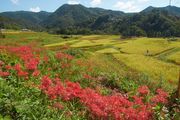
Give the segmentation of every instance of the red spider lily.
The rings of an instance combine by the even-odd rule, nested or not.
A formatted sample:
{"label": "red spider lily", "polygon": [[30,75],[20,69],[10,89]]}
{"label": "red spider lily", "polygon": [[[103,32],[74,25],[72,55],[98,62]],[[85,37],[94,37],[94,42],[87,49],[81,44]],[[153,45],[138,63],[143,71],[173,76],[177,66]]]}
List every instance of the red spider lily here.
{"label": "red spider lily", "polygon": [[11,70],[12,68],[12,66],[8,65],[7,65],[4,67],[8,70]]}
{"label": "red spider lily", "polygon": [[[105,120],[109,119],[122,120],[147,120],[152,119],[152,112],[153,114],[152,108],[155,105],[152,102],[156,104],[161,103],[167,103],[167,99],[168,95],[167,93],[160,89],[157,90],[157,95],[152,98],[152,101],[145,101],[145,95],[148,95],[150,91],[147,86],[143,86],[139,87],[138,91],[141,96],[137,95],[132,97],[125,96],[120,93],[118,94],[113,94],[106,96],[104,96],[94,90],[90,88],[81,88],[80,84],[68,81],[62,82],[58,75],[55,75],[56,79],[52,79],[48,76],[44,76],[42,77],[40,85],[37,87],[52,100],[52,102],[59,100],[63,100],[63,102],[74,100],[74,99],[79,100],[79,102],[87,108],[92,118],[100,119]],[[27,46],[19,47],[12,48],[9,50],[19,56],[23,64],[17,64],[13,67],[17,72],[18,76],[28,79],[28,75],[30,76],[28,72],[23,70],[29,70],[33,71],[32,76],[39,76],[41,72],[37,69],[40,61],[39,56],[32,48]],[[73,56],[63,53],[56,53],[56,59],[61,60],[62,68],[67,68],[71,67],[69,61],[73,59]],[[56,103],[52,106],[61,110],[65,107],[59,103]],[[90,64],[84,63],[79,60],[78,64],[83,65],[91,70]],[[93,79],[93,77],[87,74],[83,74],[85,79]],[[0,72],[0,76],[4,76],[9,75],[5,72]],[[53,66],[49,66],[48,70],[52,70]],[[31,87],[35,87],[38,85],[32,84]],[[46,62],[47,60],[43,60]],[[21,69],[24,68],[26,69]]]}
{"label": "red spider lily", "polygon": [[83,65],[83,61],[82,60],[78,60],[77,59],[76,64],[80,66]]}
{"label": "red spider lily", "polygon": [[56,54],[56,58],[59,59],[63,59],[72,60],[74,57],[71,55],[60,52]]}
{"label": "red spider lily", "polygon": [[66,54],[65,58],[69,59],[67,60],[72,60],[74,57],[71,55]]}
{"label": "red spider lily", "polygon": [[0,66],[3,66],[5,63],[4,62],[0,60]]}
{"label": "red spider lily", "polygon": [[20,70],[19,72],[18,70],[18,76],[21,77],[27,77],[28,73],[28,72]]}
{"label": "red spider lily", "polygon": [[60,52],[61,53],[57,53],[56,56],[57,59],[63,59],[64,54]]}
{"label": "red spider lily", "polygon": [[35,58],[31,58],[31,59],[25,62],[25,65],[26,69],[30,70],[34,70],[38,68],[37,67],[39,63],[39,59]]}
{"label": "red spider lily", "polygon": [[160,104],[165,104],[169,101],[167,101],[168,95],[166,92],[161,89],[157,89],[156,93],[157,91],[157,95],[155,96],[151,99],[153,103],[154,102],[155,104],[162,103]]}
{"label": "red spider lily", "polygon": [[63,68],[69,68],[71,65],[68,63],[62,63],[61,68],[65,69]]}
{"label": "red spider lily", "polygon": [[15,70],[17,71],[21,71],[21,65],[20,64],[16,64],[14,67]]}
{"label": "red spider lily", "polygon": [[43,76],[43,79],[42,77],[40,88],[43,90],[49,90],[47,89],[51,86],[52,82],[51,79],[47,76]]}
{"label": "red spider lily", "polygon": [[46,91],[45,89],[45,92],[51,100],[53,100],[57,98],[57,93],[56,89],[53,88],[55,87],[48,87]]}
{"label": "red spider lily", "polygon": [[58,103],[54,103],[53,106],[55,108],[59,109],[60,110],[64,109],[64,106],[62,104]]}
{"label": "red spider lily", "polygon": [[10,75],[10,73],[8,72],[4,72],[0,71],[0,76],[2,77],[6,77]]}
{"label": "red spider lily", "polygon": [[142,95],[146,95],[150,92],[148,87],[146,86],[142,86],[138,88],[138,92]]}
{"label": "red spider lily", "polygon": [[45,63],[48,63],[49,59],[48,56],[44,56],[44,57],[43,59]]}
{"label": "red spider lily", "polygon": [[86,79],[93,79],[93,77],[87,74],[85,74],[82,76]]}
{"label": "red spider lily", "polygon": [[[142,100],[145,98],[136,96],[133,97],[134,101],[130,101],[128,98],[121,95],[103,96],[91,89],[90,88],[82,89],[78,83],[74,83],[69,81],[66,81],[64,85],[63,84],[59,78],[54,79],[54,83],[49,77],[45,76],[42,79],[40,88],[44,91],[44,93],[48,95],[51,100],[55,99],[58,97],[65,101],[69,101],[73,99],[79,99],[81,103],[85,105],[93,116],[98,118],[101,119],[108,119],[109,117],[114,119],[121,120],[119,119],[127,120],[131,119],[138,120],[148,120],[152,118],[152,105],[148,103],[147,104]],[[139,92],[144,95],[149,93],[149,89],[143,86],[139,88]],[[159,89],[158,91],[157,89],[158,96],[158,98],[160,93],[162,98],[166,98],[167,97],[167,93]],[[160,102],[165,103],[163,99],[163,102],[161,97]],[[158,101],[159,103],[159,98]]]}
{"label": "red spider lily", "polygon": [[35,70],[32,74],[32,76],[36,77],[40,75],[40,71],[39,70]]}
{"label": "red spider lily", "polygon": [[60,80],[58,78],[54,84],[49,77],[45,76],[44,76],[41,82],[41,89],[48,95],[51,100],[56,99],[58,96],[65,101],[68,101],[76,98],[80,99],[80,102],[86,106],[92,115],[97,117],[100,119],[107,119],[111,117],[118,120],[120,119],[127,120],[131,119],[138,120],[147,120],[151,119],[152,115],[151,105],[150,104],[146,104],[142,101],[143,97],[134,96],[134,102],[128,100],[128,98],[121,95],[103,96],[91,89],[90,88],[82,89],[78,83],[74,83],[69,81],[66,81],[64,87]]}
{"label": "red spider lily", "polygon": [[135,104],[139,105],[143,105],[144,104],[142,100],[143,98],[144,97],[133,96],[134,102]]}
{"label": "red spider lily", "polygon": [[39,55],[35,54],[31,47],[27,46],[23,46],[19,47],[11,48],[12,49],[8,50],[14,53],[22,59],[25,65],[26,69],[30,70],[34,70],[38,68],[37,67],[39,63]]}

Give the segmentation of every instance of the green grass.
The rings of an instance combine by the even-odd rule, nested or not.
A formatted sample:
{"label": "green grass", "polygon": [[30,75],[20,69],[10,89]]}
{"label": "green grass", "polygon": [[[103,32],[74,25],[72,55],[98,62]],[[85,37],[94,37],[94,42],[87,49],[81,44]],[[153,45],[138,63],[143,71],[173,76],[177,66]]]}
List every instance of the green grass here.
{"label": "green grass", "polygon": [[45,45],[43,46],[48,47],[53,47],[67,45],[71,45],[71,44],[79,42],[79,40],[72,40],[70,41],[66,41],[58,43],[51,44]]}

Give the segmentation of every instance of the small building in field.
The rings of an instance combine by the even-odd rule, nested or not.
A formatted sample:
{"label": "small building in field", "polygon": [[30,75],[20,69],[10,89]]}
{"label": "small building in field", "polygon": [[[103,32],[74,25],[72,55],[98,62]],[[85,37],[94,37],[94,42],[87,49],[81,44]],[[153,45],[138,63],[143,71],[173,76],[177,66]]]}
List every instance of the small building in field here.
{"label": "small building in field", "polygon": [[26,32],[30,32],[32,30],[26,29],[21,29],[21,31]]}

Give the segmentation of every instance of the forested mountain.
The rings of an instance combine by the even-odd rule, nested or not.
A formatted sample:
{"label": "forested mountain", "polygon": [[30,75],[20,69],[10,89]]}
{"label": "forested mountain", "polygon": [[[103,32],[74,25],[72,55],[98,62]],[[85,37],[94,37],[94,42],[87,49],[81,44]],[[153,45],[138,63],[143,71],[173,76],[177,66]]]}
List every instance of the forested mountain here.
{"label": "forested mountain", "polygon": [[140,12],[148,13],[146,12],[152,12],[152,10],[166,11],[170,14],[177,16],[180,16],[180,8],[175,6],[172,6],[160,7],[159,8],[150,6],[147,8]]}
{"label": "forested mountain", "polygon": [[1,17],[0,23],[2,26],[2,23],[5,28],[19,29],[24,28],[26,28],[35,30],[39,29],[38,30],[42,29],[41,25],[39,24],[48,17],[51,13],[50,13],[43,11],[37,13],[26,11],[18,11],[16,12],[6,12],[0,13],[0,19]]}
{"label": "forested mountain", "polygon": [[85,33],[98,30],[100,31],[105,29],[103,28],[109,28],[108,24],[110,24],[109,22],[118,20],[119,17],[122,17],[126,15],[122,12],[118,11],[107,10],[99,8],[87,8],[81,5],[71,5],[65,4],[59,8],[53,13],[44,21],[43,20],[42,25],[46,28],[51,29],[58,32],[63,33],[75,33],[73,34],[80,33]]}
{"label": "forested mountain", "polygon": [[[157,8],[149,7],[143,11],[130,17],[125,17],[121,22],[120,20],[118,24],[119,32],[124,36],[140,36],[157,37],[161,37],[176,36],[180,37],[180,16],[178,16],[180,8],[168,6],[169,7],[161,8],[163,9]],[[176,11],[175,13],[175,9],[177,9]],[[170,10],[171,8],[172,10],[172,11]]]}
{"label": "forested mountain", "polygon": [[131,14],[122,12],[120,11],[116,11],[108,10],[100,8],[88,8],[82,5],[71,5],[65,4],[52,13],[44,12],[35,13],[31,12],[24,11],[12,12],[6,12],[0,13],[0,28],[6,28],[19,29],[26,28],[39,31],[40,30],[45,30],[52,33],[63,34],[100,34],[104,33],[109,34],[121,34],[124,36],[140,36],[157,37],[180,36],[180,8],[174,6],[170,6],[158,8],[151,6],[140,12]]}

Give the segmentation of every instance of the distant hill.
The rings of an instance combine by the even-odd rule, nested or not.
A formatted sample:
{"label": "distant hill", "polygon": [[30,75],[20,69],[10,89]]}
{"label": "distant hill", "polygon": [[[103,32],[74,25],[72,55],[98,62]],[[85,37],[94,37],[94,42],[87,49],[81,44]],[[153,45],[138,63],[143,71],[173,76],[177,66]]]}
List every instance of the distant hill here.
{"label": "distant hill", "polygon": [[178,16],[180,16],[180,8],[175,6],[171,6],[161,7],[154,7],[150,6],[147,8],[140,12],[146,12],[144,13],[151,12],[152,12],[152,10],[166,11],[170,14]]}
{"label": "distant hill", "polygon": [[[15,23],[17,26],[17,28],[25,28],[34,29],[41,28],[40,24],[39,26],[40,22],[41,22],[48,17],[51,13],[50,13],[43,11],[37,13],[26,11],[19,11],[15,12],[6,12],[0,13],[1,19],[1,25],[2,23],[6,26],[10,27],[12,26],[12,29]],[[5,19],[2,19],[3,18]],[[12,22],[12,25],[11,24]]]}
{"label": "distant hill", "polygon": [[125,13],[120,11],[116,11],[108,10],[100,8],[88,8],[80,4],[76,5],[72,5],[66,4],[58,8],[55,12],[51,13],[43,11],[37,13],[25,11],[10,12],[6,12],[0,13],[0,28],[6,28],[19,29],[26,28],[34,30],[39,31],[45,30],[52,33],[63,34],[121,34],[125,36],[140,36],[157,37],[180,36],[180,8],[175,6],[159,7],[153,7],[151,6],[138,13]]}
{"label": "distant hill", "polygon": [[[178,16],[180,8],[179,7],[175,13],[174,7],[172,7],[168,6],[168,7],[161,8],[157,8],[149,7],[143,11],[134,15],[130,17],[126,17],[121,21],[118,23],[120,32],[121,33],[125,36],[139,36],[158,37],[163,37],[176,36],[180,37],[180,16]],[[170,10],[173,9],[173,11]]]}
{"label": "distant hill", "polygon": [[89,8],[85,7],[82,5],[71,5],[65,4],[59,8],[53,13],[44,21],[43,20],[42,25],[49,29],[54,29],[59,30],[66,29],[67,31],[68,27],[70,29],[74,28],[83,30],[81,29],[97,30],[97,28],[102,28],[103,25],[112,20],[116,20],[119,17],[121,17],[125,15],[123,12],[117,11],[107,10],[99,8]]}
{"label": "distant hill", "polygon": [[19,24],[22,24],[17,21],[13,19],[11,19],[6,17],[0,16],[0,28],[4,28],[15,29],[20,29],[21,27],[21,25]]}

